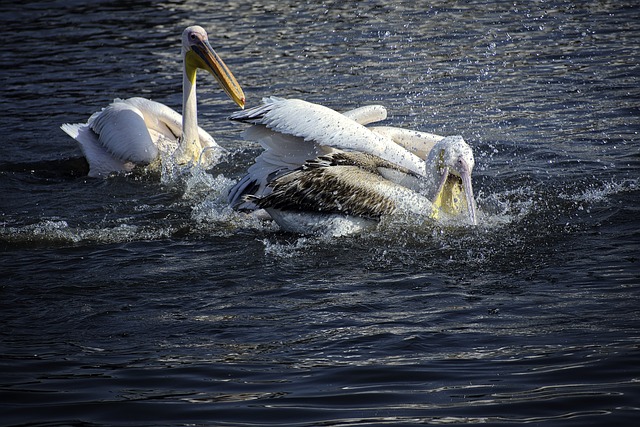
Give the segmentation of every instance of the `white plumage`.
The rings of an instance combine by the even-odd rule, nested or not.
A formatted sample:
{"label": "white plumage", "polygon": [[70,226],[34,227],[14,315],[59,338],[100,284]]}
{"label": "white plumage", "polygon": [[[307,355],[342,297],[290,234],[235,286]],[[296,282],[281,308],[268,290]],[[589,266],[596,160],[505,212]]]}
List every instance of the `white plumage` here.
{"label": "white plumage", "polygon": [[60,128],[78,142],[90,166],[89,176],[96,177],[106,176],[114,172],[130,171],[137,165],[147,165],[158,159],[161,152],[174,156],[176,163],[198,163],[203,150],[211,154],[208,161],[216,161],[223,150],[209,134],[197,125],[196,70],[203,69],[212,74],[229,97],[241,107],[244,107],[244,95],[234,76],[211,47],[205,30],[198,26],[192,26],[185,29],[182,36],[183,80],[183,116],[164,104],[143,98],[135,97],[124,100],[118,99],[90,117],[86,124],[63,124]]}
{"label": "white plumage", "polygon": [[386,118],[386,110],[379,106],[367,106],[341,114],[326,107],[295,99],[289,100],[272,97],[264,100],[264,105],[245,111],[233,114],[230,119],[254,124],[245,133],[245,138],[259,142],[264,149],[245,175],[229,192],[231,206],[241,210],[265,209],[284,229],[299,232],[315,224],[311,231],[322,228],[322,223],[330,224],[350,222],[355,230],[383,216],[400,212],[419,213],[435,218],[442,213],[458,215],[465,210],[471,223],[476,224],[476,212],[471,183],[471,174],[474,164],[473,152],[460,136],[444,137],[428,133],[391,127],[365,127],[361,123],[367,124]]}

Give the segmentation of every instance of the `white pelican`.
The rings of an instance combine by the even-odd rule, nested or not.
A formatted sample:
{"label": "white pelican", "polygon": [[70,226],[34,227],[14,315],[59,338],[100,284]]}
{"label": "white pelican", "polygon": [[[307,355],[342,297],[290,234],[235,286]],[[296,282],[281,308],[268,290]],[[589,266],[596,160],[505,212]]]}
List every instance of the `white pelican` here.
{"label": "white pelican", "polygon": [[203,69],[211,73],[229,97],[240,107],[244,108],[245,99],[242,89],[231,72],[210,45],[206,31],[201,26],[189,26],[182,34],[183,86],[183,116],[164,104],[138,97],[123,100],[117,99],[101,111],[93,114],[86,124],[63,124],[60,128],[78,142],[90,166],[89,176],[94,177],[106,176],[114,172],[130,171],[137,165],[147,165],[155,161],[161,152],[173,154],[178,164],[197,163],[204,150],[220,153],[222,149],[209,134],[197,125],[196,75],[197,69]]}
{"label": "white pelican", "polygon": [[229,197],[231,205],[240,210],[264,209],[283,229],[295,232],[314,232],[333,227],[356,231],[385,215],[403,212],[438,217],[441,212],[458,216],[465,210],[470,222],[476,225],[476,210],[471,181],[474,159],[472,150],[460,136],[443,137],[427,133],[390,127],[367,128],[357,121],[368,123],[386,118],[384,107],[369,106],[342,114],[323,106],[299,100],[287,100],[271,97],[261,106],[233,114],[230,119],[254,124],[244,132],[247,139],[256,140],[265,148],[243,178],[230,190]]}

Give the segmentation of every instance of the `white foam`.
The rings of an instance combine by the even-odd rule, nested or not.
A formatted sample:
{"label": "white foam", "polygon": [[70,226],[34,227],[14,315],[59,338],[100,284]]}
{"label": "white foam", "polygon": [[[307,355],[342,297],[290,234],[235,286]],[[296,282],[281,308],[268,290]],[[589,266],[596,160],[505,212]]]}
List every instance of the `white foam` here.
{"label": "white foam", "polygon": [[261,240],[264,246],[265,255],[277,258],[293,258],[298,256],[308,248],[318,241],[316,240],[318,239],[306,237],[300,237],[291,242],[287,242],[283,243],[271,240],[267,238]]}
{"label": "white foam", "polygon": [[592,184],[586,189],[580,192],[574,192],[559,194],[560,197],[566,200],[577,202],[590,202],[588,203],[599,202],[605,200],[612,195],[637,190],[638,188],[638,179],[628,179],[618,182],[612,181]]}
{"label": "white foam", "polygon": [[151,240],[169,237],[173,231],[169,228],[152,228],[126,224],[122,224],[112,227],[80,228],[69,226],[68,221],[60,220],[45,219],[37,223],[21,226],[0,228],[0,238],[11,243],[31,244],[36,243],[45,244],[60,243],[73,244],[82,242],[119,243],[140,240]]}

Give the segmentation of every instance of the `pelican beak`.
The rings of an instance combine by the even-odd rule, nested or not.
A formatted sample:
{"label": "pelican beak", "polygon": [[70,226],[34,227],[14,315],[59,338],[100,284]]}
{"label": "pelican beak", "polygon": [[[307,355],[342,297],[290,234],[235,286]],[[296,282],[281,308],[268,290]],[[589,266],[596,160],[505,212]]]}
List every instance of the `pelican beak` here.
{"label": "pelican beak", "polygon": [[195,71],[199,68],[207,71],[213,75],[230,99],[234,101],[239,107],[244,108],[245,102],[245,97],[242,89],[231,72],[227,67],[223,61],[217,54],[206,39],[204,39],[193,45],[186,55],[186,60],[191,73],[188,70],[189,78],[195,81]]}
{"label": "pelican beak", "polygon": [[459,175],[452,173],[449,167],[444,167],[442,173],[439,185],[433,203],[434,207],[448,214],[456,216],[460,215],[465,208],[468,214],[471,224],[477,225],[476,208],[471,179],[471,167],[462,159]]}
{"label": "pelican beak", "polygon": [[472,185],[471,176],[471,170],[469,166],[463,161],[463,166],[460,172],[461,174],[462,186],[464,190],[464,194],[466,201],[469,218],[472,225],[477,225],[476,206]]}

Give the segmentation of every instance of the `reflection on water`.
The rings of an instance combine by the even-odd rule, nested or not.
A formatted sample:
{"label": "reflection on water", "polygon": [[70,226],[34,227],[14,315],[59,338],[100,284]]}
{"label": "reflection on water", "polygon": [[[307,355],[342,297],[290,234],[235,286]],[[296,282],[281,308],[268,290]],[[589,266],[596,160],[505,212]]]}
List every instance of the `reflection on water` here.
{"label": "reflection on water", "polygon": [[[638,415],[638,208],[637,104],[638,11],[635,5],[616,2],[471,3],[429,2],[223,2],[74,2],[42,1],[3,6],[0,16],[6,42],[0,56],[3,142],[0,146],[0,272],[0,413],[6,425],[174,425],[178,424],[285,425],[540,423],[627,425]],[[244,126],[225,119],[235,109],[208,80],[199,85],[199,122],[230,152],[215,169],[165,177],[144,173],[89,180],[78,147],[57,128],[63,122],[80,122],[116,97],[143,96],[181,108],[179,38],[182,28],[196,22],[209,30],[212,44],[245,88],[248,106],[258,105],[263,96],[298,97],[342,110],[379,102],[391,111],[387,124],[446,134],[462,134],[476,152],[475,184],[481,224],[476,228],[389,221],[359,236],[330,239],[283,234],[272,224],[244,217],[226,208],[223,196],[261,149],[240,137]]]}

